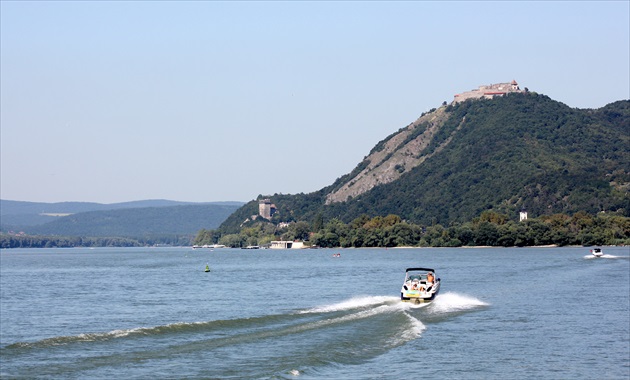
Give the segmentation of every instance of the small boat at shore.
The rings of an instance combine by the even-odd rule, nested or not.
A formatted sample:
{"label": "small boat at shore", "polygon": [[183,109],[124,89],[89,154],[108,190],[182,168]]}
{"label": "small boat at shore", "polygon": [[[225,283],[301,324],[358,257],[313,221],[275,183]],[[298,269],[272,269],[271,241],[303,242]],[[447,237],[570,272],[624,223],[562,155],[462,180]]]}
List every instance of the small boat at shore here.
{"label": "small boat at shore", "polygon": [[195,249],[209,249],[222,248],[226,248],[226,246],[224,245],[217,244],[213,244],[211,245],[201,245],[203,246],[197,245],[193,245],[192,248]]}
{"label": "small boat at shore", "polygon": [[440,288],[440,279],[436,277],[434,269],[428,268],[406,268],[405,279],[401,289],[401,302],[409,302],[417,304],[430,302],[434,300],[438,293]]}
{"label": "small boat at shore", "polygon": [[590,251],[592,255],[596,257],[600,257],[603,256],[603,252],[601,248],[595,248]]}

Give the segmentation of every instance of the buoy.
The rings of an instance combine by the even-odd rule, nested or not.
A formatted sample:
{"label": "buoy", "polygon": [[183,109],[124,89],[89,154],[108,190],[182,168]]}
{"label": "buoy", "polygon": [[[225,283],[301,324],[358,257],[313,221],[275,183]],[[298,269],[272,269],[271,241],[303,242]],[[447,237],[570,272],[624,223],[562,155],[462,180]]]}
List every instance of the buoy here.
{"label": "buoy", "polygon": [[205,272],[210,272],[210,269],[208,265],[206,265],[205,270]]}

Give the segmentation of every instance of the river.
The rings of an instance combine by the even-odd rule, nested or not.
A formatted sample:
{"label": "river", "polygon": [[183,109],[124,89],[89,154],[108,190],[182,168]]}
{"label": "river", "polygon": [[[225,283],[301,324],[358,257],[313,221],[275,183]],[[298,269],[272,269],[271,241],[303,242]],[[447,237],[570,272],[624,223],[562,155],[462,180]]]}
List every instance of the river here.
{"label": "river", "polygon": [[[604,247],[604,258],[594,258],[587,248],[444,248],[280,250],[200,249],[178,248],[14,249],[0,251],[0,378],[119,379],[399,379],[408,377],[458,379],[630,379],[630,251],[628,247]],[[433,303],[419,307],[400,302],[399,294],[406,267],[433,267],[442,281],[441,292]]]}

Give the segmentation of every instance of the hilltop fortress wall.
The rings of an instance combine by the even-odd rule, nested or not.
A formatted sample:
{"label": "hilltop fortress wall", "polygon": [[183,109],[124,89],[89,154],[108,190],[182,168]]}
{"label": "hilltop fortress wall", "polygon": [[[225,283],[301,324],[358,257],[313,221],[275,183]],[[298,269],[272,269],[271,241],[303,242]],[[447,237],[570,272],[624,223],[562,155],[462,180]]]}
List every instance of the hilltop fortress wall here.
{"label": "hilltop fortress wall", "polygon": [[501,83],[486,85],[482,85],[477,89],[473,89],[473,90],[454,95],[453,103],[461,102],[470,99],[487,98],[491,98],[497,95],[501,96],[511,92],[523,92],[519,87],[517,82],[514,80],[509,83]]}

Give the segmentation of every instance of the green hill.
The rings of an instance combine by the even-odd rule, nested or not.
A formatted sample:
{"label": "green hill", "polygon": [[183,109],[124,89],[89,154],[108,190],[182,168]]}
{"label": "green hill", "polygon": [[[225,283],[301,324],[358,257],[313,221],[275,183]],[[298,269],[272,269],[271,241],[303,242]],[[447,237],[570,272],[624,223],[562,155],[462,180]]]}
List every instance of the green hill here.
{"label": "green hill", "polygon": [[[533,217],[558,213],[573,214],[581,210],[591,214],[606,212],[630,217],[630,197],[628,191],[630,183],[630,100],[619,101],[598,109],[576,109],[536,93],[525,92],[487,99],[469,100],[444,106],[422,115],[419,119],[378,143],[369,154],[353,171],[322,190],[308,194],[268,196],[278,209],[273,221],[313,221],[317,218],[337,218],[347,223],[365,213],[371,217],[395,214],[410,222],[428,225],[469,221],[487,210],[497,211],[516,219],[519,211],[525,210]],[[236,232],[247,218],[257,213],[257,201],[245,205],[229,217],[220,228],[225,232]]]}
{"label": "green hill", "polygon": [[[53,223],[49,226],[41,228],[58,236],[57,229],[73,232],[66,226],[67,222],[64,218],[76,214],[101,211],[109,211],[129,209],[158,208],[180,206],[206,206],[210,205],[221,206],[227,206],[229,210],[235,210],[242,206],[243,202],[217,202],[199,203],[164,200],[145,200],[107,204],[87,202],[69,202],[49,203],[0,200],[0,231],[35,231],[39,229],[32,227]],[[99,213],[85,215],[78,218],[88,218],[81,223],[86,223],[84,228],[89,229],[94,220],[99,219]],[[142,227],[147,225],[142,220],[142,215],[147,214],[145,210],[129,211]],[[151,222],[154,231],[158,232],[163,229],[155,221]],[[189,216],[194,225],[199,224],[193,211]],[[219,209],[219,219],[227,217],[223,209]],[[166,229],[169,233],[174,229],[170,227]],[[139,227],[133,226],[131,230],[135,230]],[[163,212],[169,214],[169,209]],[[72,233],[73,237],[78,234]]]}
{"label": "green hill", "polygon": [[41,225],[29,227],[24,231],[30,234],[41,235],[106,237],[136,237],[174,235],[193,235],[202,228],[216,228],[232,213],[237,209],[240,205],[209,205],[187,205],[164,207],[131,208],[114,210],[84,212],[57,218],[52,222]]}

